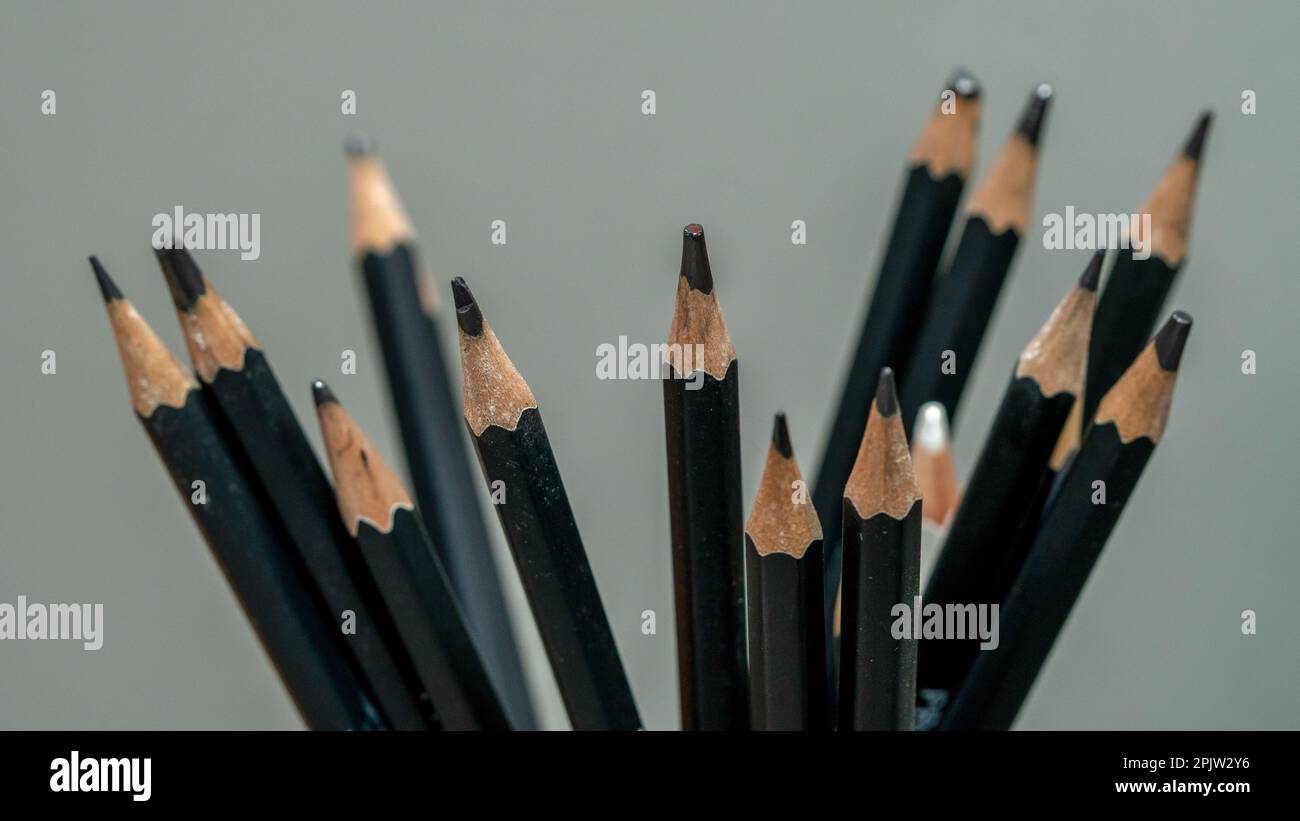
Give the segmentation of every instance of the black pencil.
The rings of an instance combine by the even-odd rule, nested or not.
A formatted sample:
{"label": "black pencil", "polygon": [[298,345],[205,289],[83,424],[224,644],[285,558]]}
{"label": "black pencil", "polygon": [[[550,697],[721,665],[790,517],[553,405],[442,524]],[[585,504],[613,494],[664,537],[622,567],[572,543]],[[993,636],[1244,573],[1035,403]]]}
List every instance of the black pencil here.
{"label": "black pencil", "polygon": [[892,627],[898,616],[896,606],[916,607],[919,590],[919,558],[921,527],[921,499],[913,472],[906,435],[902,425],[892,373],[888,368],[881,371],[877,393],[843,497],[842,540],[844,555],[838,727],[843,730],[910,730],[914,728],[917,650],[915,637],[895,638]]}
{"label": "black pencil", "polygon": [[1100,400],[1142,349],[1160,316],[1167,298],[1185,262],[1198,177],[1213,115],[1203,111],[1181,150],[1153,191],[1139,213],[1150,215],[1150,236],[1144,237],[1143,259],[1135,259],[1133,248],[1120,248],[1099,300],[1090,350],[1082,419],[1090,419]]}
{"label": "black pencil", "polygon": [[536,723],[487,530],[451,378],[442,346],[437,316],[424,292],[415,235],[382,162],[366,139],[353,137],[347,144],[352,207],[352,252],[365,283],[419,513],[451,579],[490,672],[517,727],[530,730]]}
{"label": "black pencil", "polygon": [[465,417],[488,486],[501,494],[496,508],[574,730],[638,730],[642,725],[543,422],[531,389],[511,363],[462,278],[452,282],[459,328]]}
{"label": "black pencil", "polygon": [[[813,501],[829,545],[838,545],[841,499],[870,410],[880,369],[891,366],[901,381],[920,327],[934,275],[967,179],[974,164],[980,111],[979,85],[970,74],[959,70],[954,75],[909,155],[906,180],[866,314],[831,426],[815,481]],[[833,561],[828,567],[825,600],[828,607],[835,601],[839,578],[839,551],[832,548]]]}
{"label": "black pencil", "polygon": [[185,248],[155,250],[172,296],[190,357],[209,403],[233,437],[232,446],[241,450],[254,470],[256,484],[286,530],[328,609],[326,617],[337,624],[350,621],[355,632],[347,634],[344,642],[357,661],[391,727],[404,730],[429,729],[430,719],[414,669],[355,543],[338,517],[332,489],[270,366],[269,360],[233,309],[214,291]]}
{"label": "black pencil", "polygon": [[777,414],[763,476],[745,529],[747,567],[752,728],[758,730],[824,730],[829,728],[825,656],[824,581],[821,529],[795,459],[784,414]]}
{"label": "black pencil", "polygon": [[328,623],[281,526],[269,516],[198,386],[117,287],[94,256],[90,261],[102,294],[127,379],[133,407],[185,503],[303,719],[310,729],[386,729],[385,723],[353,665],[337,626]]}
{"label": "black pencil", "polygon": [[401,482],[327,386],[319,380],[312,385],[322,435],[336,484],[337,512],[358,545],[416,665],[441,727],[452,730],[509,730],[511,725],[484,667],[446,573]]}
{"label": "black pencil", "polygon": [[1179,364],[1192,321],[1189,315],[1177,310],[1097,407],[1093,422],[1056,496],[1046,512],[1039,532],[1001,611],[998,647],[980,653],[953,705],[944,715],[941,729],[1006,729],[1011,726],[1135,487],[1150,456],[1164,434]]}
{"label": "black pencil", "polygon": [[[1002,602],[1023,561],[1009,535],[1016,533],[1029,509],[1058,436],[1082,389],[1088,341],[1103,253],[1095,253],[1075,286],[1063,299],[1019,357],[970,479],[971,492],[958,508],[924,594],[925,605],[988,605]],[[918,695],[930,705],[948,704],[955,695],[979,652],[980,638],[921,640],[919,650]]]}
{"label": "black pencil", "polygon": [[743,540],[743,515],[740,480],[738,362],[718,303],[702,226],[686,225],[673,317],[667,340],[666,373],[663,381],[680,705],[684,730],[735,730],[749,727]]}
{"label": "black pencil", "polygon": [[1052,91],[1049,85],[1041,84],[1032,93],[1015,130],[987,175],[971,196],[967,209],[968,216],[949,270],[938,278],[919,335],[901,382],[901,399],[905,425],[909,431],[919,407],[930,400],[943,403],[953,429],[957,426],[957,410],[968,379],[975,366],[979,349],[1021,239],[1028,229],[1040,142]]}

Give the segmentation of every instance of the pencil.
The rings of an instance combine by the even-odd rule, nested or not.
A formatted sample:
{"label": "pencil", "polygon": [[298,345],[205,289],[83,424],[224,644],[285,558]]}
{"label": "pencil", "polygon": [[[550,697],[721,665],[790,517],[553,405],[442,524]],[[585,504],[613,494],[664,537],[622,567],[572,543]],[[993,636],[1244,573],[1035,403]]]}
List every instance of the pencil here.
{"label": "pencil", "polygon": [[902,425],[892,373],[888,367],[881,372],[877,393],[843,498],[844,579],[842,605],[838,727],[843,730],[910,730],[914,728],[917,661],[916,637],[895,638],[892,627],[898,616],[897,605],[913,608],[918,598],[921,502]]}
{"label": "pencil", "polygon": [[357,543],[406,644],[410,650],[441,727],[451,730],[508,730],[511,726],[486,672],[448,578],[403,485],[326,384],[318,379],[312,386],[319,424],[336,484],[338,516]]}
{"label": "pencil", "polygon": [[190,358],[211,407],[232,435],[231,446],[242,452],[255,472],[253,481],[285,527],[298,554],[328,609],[326,618],[340,624],[350,611],[355,632],[346,636],[345,643],[369,683],[390,726],[401,730],[429,729],[430,716],[420,699],[421,689],[412,664],[354,542],[337,515],[333,491],[274,374],[267,357],[233,309],[212,289],[187,249],[154,249],[171,293]]}
{"label": "pencil", "polygon": [[1139,213],[1150,215],[1150,236],[1143,237],[1149,257],[1135,260],[1133,248],[1120,248],[1099,300],[1090,349],[1082,418],[1090,419],[1100,400],[1143,348],[1185,263],[1197,184],[1213,115],[1207,111],[1201,113],[1184,145],[1152,192]]}
{"label": "pencil", "polygon": [[1193,319],[1177,310],[1100,403],[1091,426],[1056,497],[1045,514],[1039,533],[1001,610],[998,647],[980,653],[951,708],[945,714],[941,729],[1006,729],[1011,726],[1153,452],[1165,430],[1178,368]]}
{"label": "pencil", "polygon": [[495,506],[574,730],[633,730],[642,727],[631,691],[543,422],[534,395],[503,349],[462,278],[452,280],[460,338],[465,418],[487,483],[504,494]]}
{"label": "pencil", "polygon": [[[1051,451],[1082,389],[1089,336],[1103,252],[1095,252],[1079,279],[1020,355],[970,479],[971,492],[956,511],[942,552],[925,589],[924,600],[927,605],[986,605],[1002,602],[1023,561],[1010,537],[1017,532],[1044,474]],[[979,653],[979,638],[958,639],[947,635],[941,640],[920,641],[918,687],[928,702],[952,700]]]}
{"label": "pencil", "polygon": [[703,228],[695,223],[684,228],[682,257],[666,358],[668,370],[663,382],[680,702],[684,730],[746,730],[749,722],[739,429],[738,362],[717,299]]}
{"label": "pencil", "polygon": [[369,140],[356,136],[347,142],[352,218],[352,253],[366,288],[419,513],[454,586],[487,665],[516,726],[528,730],[536,725],[524,674],[489,539],[452,382],[442,347],[438,316],[422,280],[414,231],[383,164]]}
{"label": "pencil", "polygon": [[824,582],[821,527],[810,502],[790,440],[785,414],[777,413],[760,487],[746,526],[745,553],[747,565],[752,728],[758,730],[826,730],[829,726],[825,655]]}
{"label": "pencil", "polygon": [[269,516],[193,377],[188,374],[129,302],[94,256],[89,259],[102,295],[123,366],[134,410],[232,589],[307,727],[314,729],[386,730],[386,725],[348,655],[338,628],[328,623],[299,563],[289,548],[283,527]]}
{"label": "pencil", "polygon": [[870,411],[880,370],[888,365],[902,381],[920,327],[931,285],[966,182],[974,165],[981,104],[979,85],[973,76],[960,69],[951,76],[944,93],[910,153],[904,186],[867,310],[816,475],[813,501],[829,545],[825,601],[828,606],[835,600],[840,576],[838,543],[842,494]]}
{"label": "pencil", "polygon": [[1020,241],[1028,229],[1040,142],[1052,93],[1050,85],[1040,83],[1031,94],[1016,128],[989,172],[971,196],[967,209],[967,219],[950,268],[937,282],[902,381],[901,397],[905,426],[910,429],[919,406],[929,401],[942,402],[954,429],[957,423],[957,410],[968,379],[974,369],[980,347]]}

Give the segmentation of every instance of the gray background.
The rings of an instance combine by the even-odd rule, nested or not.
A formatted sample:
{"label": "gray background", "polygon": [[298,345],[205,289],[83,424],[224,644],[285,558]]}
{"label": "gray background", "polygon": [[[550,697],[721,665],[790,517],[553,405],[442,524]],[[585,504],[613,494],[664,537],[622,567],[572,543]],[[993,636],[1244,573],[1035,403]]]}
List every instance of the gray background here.
{"label": "gray background", "polygon": [[[300,724],[130,410],[119,363],[84,256],[96,252],[177,354],[185,355],[149,246],[151,216],[174,209],[262,214],[262,258],[241,263],[236,252],[203,252],[198,259],[262,342],[315,443],[308,380],[323,374],[393,462],[400,452],[361,292],[348,258],[343,135],[361,129],[377,137],[439,281],[464,274],[541,405],[633,687],[648,727],[677,726],[661,393],[657,383],[595,380],[595,348],[604,341],[662,341],[669,325],[682,224],[705,224],[723,307],[741,359],[745,500],[751,502],[774,410],[788,411],[797,452],[811,474],[891,218],[906,154],[952,66],[968,66],[986,87],[977,176],[987,169],[1031,86],[1046,79],[1059,93],[1047,129],[1034,211],[1132,211],[1141,204],[1203,106],[1217,110],[1187,265],[1174,302],[1197,317],[1167,433],[1019,720],[1022,728],[1300,728],[1296,460],[1297,144],[1296,4],[1103,3],[642,4],[451,4],[7,4],[0,16],[0,228],[4,272],[0,311],[0,601],[104,602],[106,645],[92,654],[73,642],[0,642],[0,728],[290,728]],[[1086,261],[1086,252],[1043,251],[1037,231],[1024,243],[968,394],[955,452],[965,477],[1015,357]],[[546,726],[567,726],[534,631],[525,630],[528,661]],[[502,544],[495,545],[522,625],[527,611]],[[340,350],[358,351],[359,374],[339,376]],[[491,220],[508,221],[508,246],[489,244]],[[791,220],[807,220],[808,245],[790,245]],[[658,92],[657,116],[640,115],[641,90]],[[340,115],[341,90],[357,91],[358,115]],[[1242,89],[1258,92],[1258,115],[1239,113]],[[1258,612],[1258,636],[1240,634],[1242,610]],[[641,635],[639,613],[658,612],[658,635]],[[1258,352],[1259,374],[1240,373],[1241,350]],[[57,91],[57,115],[40,115],[41,90]],[[57,375],[40,374],[41,350],[57,351]]]}

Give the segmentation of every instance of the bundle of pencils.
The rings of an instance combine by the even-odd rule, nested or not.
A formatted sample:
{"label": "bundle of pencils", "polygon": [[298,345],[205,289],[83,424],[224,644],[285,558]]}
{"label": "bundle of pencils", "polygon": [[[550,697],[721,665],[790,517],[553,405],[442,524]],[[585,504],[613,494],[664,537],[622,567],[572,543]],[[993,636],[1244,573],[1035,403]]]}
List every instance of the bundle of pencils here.
{"label": "bundle of pencils", "polygon": [[[953,464],[950,430],[1032,214],[1033,186],[1052,88],[1037,85],[990,172],[973,192],[952,258],[941,267],[943,249],[974,161],[983,90],[969,72],[955,72],[909,156],[903,191],[811,494],[804,483],[784,413],[776,414],[761,480],[747,520],[743,519],[738,356],[723,316],[702,225],[685,226],[662,384],[681,725],[686,729],[857,730],[1010,728],[1165,429],[1192,318],[1177,310],[1143,348],[1185,262],[1193,200],[1211,120],[1203,116],[1141,213],[1151,217],[1141,256],[1122,248],[1098,299],[1105,253],[1098,250],[1019,356],[964,492]],[[550,441],[534,391],[515,367],[463,278],[450,283],[460,362],[460,386],[443,353],[443,320],[418,256],[413,228],[370,141],[347,142],[352,198],[352,246],[383,357],[409,483],[394,472],[323,380],[311,384],[332,486],[271,368],[270,356],[180,243],[155,249],[194,371],[174,358],[95,257],[90,259],[125,371],[132,406],[306,725],[312,729],[503,730],[537,726],[480,499],[486,488],[573,728],[635,731],[643,725],[560,470],[565,441]],[[963,616],[990,607],[1002,639],[988,650]]]}

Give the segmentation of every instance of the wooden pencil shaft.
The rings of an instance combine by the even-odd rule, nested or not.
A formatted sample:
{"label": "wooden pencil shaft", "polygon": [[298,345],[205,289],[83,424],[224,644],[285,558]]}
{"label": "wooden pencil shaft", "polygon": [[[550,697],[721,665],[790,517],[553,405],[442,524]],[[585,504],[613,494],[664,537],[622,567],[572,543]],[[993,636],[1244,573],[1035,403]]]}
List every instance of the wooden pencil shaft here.
{"label": "wooden pencil shaft", "polygon": [[872,294],[866,317],[840,397],[815,482],[813,499],[827,544],[826,604],[829,625],[840,576],[840,502],[875,393],[877,377],[883,367],[892,367],[901,381],[918,334],[934,274],[964,187],[964,178],[953,172],[935,180],[924,165],[913,167],[909,173]]}
{"label": "wooden pencil shaft", "polygon": [[760,557],[751,539],[747,537],[745,553],[747,561],[752,728],[758,730],[826,730],[829,726],[825,657],[826,645],[823,599],[824,572],[821,541],[814,542],[800,558],[779,552]]}
{"label": "wooden pencil shaft", "polygon": [[[1155,445],[1145,436],[1124,444],[1113,422],[1094,426],[1064,479],[1061,490],[1044,515],[1043,524],[1000,613],[998,648],[981,652],[955,701],[943,717],[941,729],[1006,729],[1010,728],[1128,500]],[[1095,481],[1105,481],[1105,504],[1094,504]]]}
{"label": "wooden pencil shaft", "polygon": [[1134,260],[1131,249],[1120,249],[1099,300],[1089,347],[1088,374],[1084,396],[1083,419],[1091,419],[1097,405],[1145,346],[1162,314],[1163,307],[1179,273],[1180,266],[1173,267],[1156,255],[1144,260]]}
{"label": "wooden pencil shaft", "polygon": [[425,528],[453,584],[487,664],[516,726],[526,729],[536,726],[497,568],[491,556],[490,543],[464,441],[459,403],[453,393],[434,319],[422,310],[418,292],[416,252],[412,245],[399,243],[386,253],[366,252],[359,260],[388,377],[390,393],[400,429],[411,484]]}
{"label": "wooden pencil shaft", "polygon": [[[308,727],[315,729],[385,729],[385,724],[348,655],[339,627],[326,621],[304,569],[289,548],[284,531],[268,517],[218,425],[201,393],[190,391],[182,408],[163,406],[141,420],[196,523]],[[194,481],[204,481],[205,503],[193,503]]]}
{"label": "wooden pencil shaft", "polygon": [[915,638],[894,639],[891,627],[898,617],[893,607],[901,603],[912,609],[919,592],[919,554],[921,530],[921,503],[918,499],[901,521],[881,512],[862,521],[849,501],[844,503],[842,534],[844,558],[838,728],[857,730],[912,730],[915,724],[916,698],[917,644]]}
{"label": "wooden pencil shaft", "polygon": [[[925,589],[925,604],[991,604],[1003,601],[1023,557],[1012,557],[1013,541],[1007,537],[1020,528],[1074,400],[1070,393],[1044,397],[1035,379],[1012,377],[968,484],[974,491],[963,501],[953,519],[941,553]],[[966,640],[946,639],[919,643],[918,690],[939,689],[953,697],[978,653],[979,639]]]}
{"label": "wooden pencil shaft", "polygon": [[417,665],[418,672],[442,727],[451,730],[509,730],[511,725],[489,679],[448,580],[417,515],[409,509],[394,510],[391,530],[383,533],[366,520],[359,523],[357,541]]}
{"label": "wooden pencil shaft", "polygon": [[492,424],[474,439],[487,484],[504,483],[504,501],[495,505],[572,725],[578,730],[635,730],[642,725],[564,486],[539,412],[534,407],[523,411],[513,431]]}
{"label": "wooden pencil shaft", "polygon": [[407,730],[430,728],[430,717],[420,699],[421,690],[413,666],[356,545],[339,516],[331,486],[261,350],[252,348],[245,350],[241,370],[219,369],[204,391],[232,433],[233,440],[255,470],[256,483],[282,521],[326,608],[326,621],[340,623],[346,610],[354,614],[355,631],[344,643],[355,658],[392,728]]}
{"label": "wooden pencil shaft", "polygon": [[[978,352],[1018,246],[1020,235],[1013,227],[995,234],[983,217],[973,214],[967,221],[949,271],[938,280],[917,341],[901,383],[900,397],[906,430],[912,430],[918,408],[927,401],[938,401],[945,406],[952,428],[956,428],[958,406],[977,360]],[[948,358],[947,350],[955,357],[952,369],[943,367]]]}
{"label": "wooden pencil shaft", "polygon": [[686,379],[664,379],[664,398],[680,695],[683,730],[732,730],[748,728],[749,718],[743,540],[743,510],[741,497],[738,410],[738,365],[734,360],[722,381],[698,370],[692,377],[701,381],[697,389],[688,391]]}

